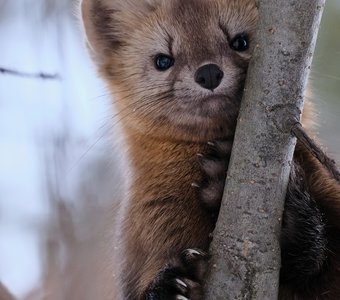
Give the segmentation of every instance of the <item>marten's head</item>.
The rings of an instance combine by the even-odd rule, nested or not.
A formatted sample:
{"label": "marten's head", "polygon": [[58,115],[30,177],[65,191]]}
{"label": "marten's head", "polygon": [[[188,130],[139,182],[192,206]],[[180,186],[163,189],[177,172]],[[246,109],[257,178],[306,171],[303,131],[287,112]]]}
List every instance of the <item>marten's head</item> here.
{"label": "marten's head", "polygon": [[253,46],[253,38],[257,20],[257,11],[254,0],[82,0],[82,12],[90,50],[99,68],[101,74],[107,82],[125,127],[136,129],[145,134],[156,136],[193,141],[208,141],[232,135],[234,131],[246,73]]}

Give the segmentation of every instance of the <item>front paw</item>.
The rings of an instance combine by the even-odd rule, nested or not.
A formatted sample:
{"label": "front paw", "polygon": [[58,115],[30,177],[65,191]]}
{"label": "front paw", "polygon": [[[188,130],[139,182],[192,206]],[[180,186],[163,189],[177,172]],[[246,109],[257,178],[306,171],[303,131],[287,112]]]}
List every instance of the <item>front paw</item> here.
{"label": "front paw", "polygon": [[194,183],[193,186],[199,189],[199,198],[202,204],[211,211],[216,212],[219,210],[224,189],[226,177],[227,170],[229,162],[232,145],[232,141],[227,140],[225,141],[217,141],[208,143],[207,149],[205,154],[198,154],[198,160],[200,165],[203,172],[203,177],[201,183]]}
{"label": "front paw", "polygon": [[208,257],[206,253],[197,249],[186,249],[177,256],[168,264],[160,272],[155,279],[146,293],[144,300],[202,300],[203,296],[202,281],[204,277],[206,270]]}

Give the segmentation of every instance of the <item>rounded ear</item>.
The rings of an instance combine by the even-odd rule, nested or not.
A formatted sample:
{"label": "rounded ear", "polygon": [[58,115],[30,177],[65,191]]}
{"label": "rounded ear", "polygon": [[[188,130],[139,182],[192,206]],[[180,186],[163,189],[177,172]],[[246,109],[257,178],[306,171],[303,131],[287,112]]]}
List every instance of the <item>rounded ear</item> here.
{"label": "rounded ear", "polygon": [[119,36],[115,28],[114,19],[115,10],[113,6],[116,0],[108,1],[110,0],[81,0],[81,15],[87,41],[87,43],[90,53],[97,62],[103,61],[107,55],[109,50],[113,50],[115,46],[118,46],[119,42]]}
{"label": "rounded ear", "polygon": [[87,39],[88,46],[93,57],[97,62],[101,62],[109,56],[107,55],[122,45],[131,25],[136,18],[140,18],[144,14],[156,8],[162,0],[81,0],[81,16]]}

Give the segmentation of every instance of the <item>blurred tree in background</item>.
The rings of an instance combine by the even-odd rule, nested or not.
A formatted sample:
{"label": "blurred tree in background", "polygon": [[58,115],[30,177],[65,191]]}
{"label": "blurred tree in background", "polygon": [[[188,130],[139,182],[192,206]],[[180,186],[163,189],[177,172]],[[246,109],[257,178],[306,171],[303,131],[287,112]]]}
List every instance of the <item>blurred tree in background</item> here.
{"label": "blurred tree in background", "polygon": [[340,1],[336,0],[331,0],[326,2],[325,14],[322,23],[317,46],[317,49],[314,60],[314,65],[311,74],[311,85],[313,89],[312,101],[315,105],[318,113],[318,130],[320,139],[328,149],[329,154],[332,156],[340,163],[340,41],[339,37],[340,29]]}
{"label": "blurred tree in background", "polygon": [[[0,280],[18,296],[22,296],[36,287],[48,268],[52,265],[59,270],[70,259],[74,260],[73,268],[80,268],[85,274],[88,267],[84,262],[92,254],[87,251],[102,230],[100,219],[104,219],[105,211],[112,208],[110,203],[119,193],[117,188],[121,183],[115,149],[112,145],[118,136],[112,132],[113,112],[109,106],[109,96],[98,79],[85,49],[79,22],[76,15],[78,0],[0,0],[0,67],[31,74],[58,74],[58,80],[43,80],[39,78],[29,78],[3,73],[0,77]],[[340,56],[340,0],[328,0],[323,21],[311,76],[313,92],[309,99],[315,104],[318,117],[319,138],[328,149],[329,153],[340,162]],[[66,249],[77,249],[77,256],[67,255]],[[61,276],[62,270],[57,271],[53,276]],[[68,278],[70,283],[75,278]]]}

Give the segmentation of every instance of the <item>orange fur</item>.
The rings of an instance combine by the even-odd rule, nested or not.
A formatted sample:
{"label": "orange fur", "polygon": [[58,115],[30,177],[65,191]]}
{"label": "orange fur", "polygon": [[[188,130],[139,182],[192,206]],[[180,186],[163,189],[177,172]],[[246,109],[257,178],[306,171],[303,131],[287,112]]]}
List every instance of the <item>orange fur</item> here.
{"label": "orange fur", "polygon": [[[66,277],[51,269],[45,281],[45,290],[50,292],[46,299],[102,299],[142,299],[144,292],[158,273],[173,255],[187,248],[208,249],[216,218],[198,202],[198,191],[191,183],[201,181],[203,175],[197,159],[197,153],[207,153],[207,142],[220,139],[233,139],[243,81],[251,51],[236,54],[227,49],[228,41],[218,24],[223,20],[222,26],[232,36],[241,32],[248,32],[251,41],[256,28],[257,14],[254,0],[83,0],[82,13],[90,52],[98,66],[99,72],[106,81],[122,124],[127,144],[130,163],[131,182],[128,197],[123,199],[119,211],[121,222],[118,229],[118,240],[107,239],[116,245],[117,250],[112,250],[107,242],[95,252],[101,254],[99,261],[89,263],[96,270],[88,270],[82,267],[77,260],[80,256],[88,257],[87,244],[78,246],[65,273],[76,275],[70,277],[70,289],[64,291],[61,283]],[[295,153],[295,158],[303,167],[307,175],[311,193],[331,223],[339,229],[340,205],[340,186],[302,145],[298,144]],[[216,107],[209,107],[204,101],[210,94],[193,88],[192,76],[197,67],[208,62],[222,64],[227,77],[221,88],[221,99],[217,99]],[[336,300],[340,292],[336,282],[340,272],[338,253],[331,258],[335,267],[329,282],[321,282],[316,288],[319,299]],[[156,72],[153,65],[153,54],[169,51],[178,54],[179,66],[169,73],[163,74]],[[300,295],[282,285],[280,293],[280,300],[302,300],[315,299],[310,295]],[[307,103],[302,122],[310,127],[311,107]],[[81,287],[81,280],[92,283],[95,296]],[[12,300],[5,291],[0,288],[0,300]],[[92,272],[102,275],[92,279],[84,275]],[[168,93],[168,80],[173,84],[173,92]],[[125,296],[121,293],[122,286],[125,290]]]}
{"label": "orange fur", "polygon": [[[207,142],[220,139],[231,139],[234,133],[242,86],[251,52],[237,53],[228,50],[228,41],[234,34],[247,33],[251,41],[256,28],[257,12],[254,0],[201,0],[135,1],[83,0],[83,13],[90,51],[96,61],[101,75],[107,83],[120,117],[127,143],[131,169],[131,185],[128,198],[124,204],[120,237],[122,260],[120,268],[120,285],[125,287],[125,297],[132,299],[142,298],[145,290],[172,255],[186,248],[200,248],[207,251],[215,219],[199,204],[197,190],[190,185],[201,180],[202,173],[197,161],[197,154],[206,152]],[[329,211],[339,206],[339,185],[330,178],[321,165],[299,144],[294,156],[310,174],[308,180],[313,187],[311,193],[327,214],[334,215],[333,222],[337,221],[338,211]],[[204,63],[216,63],[223,67],[226,77],[220,90],[223,95],[213,107],[208,105],[210,93],[199,90],[193,81],[193,72]],[[162,73],[155,71],[152,58],[158,53],[175,54],[176,62],[170,71]],[[302,123],[310,125],[311,106],[307,104]],[[290,292],[282,287],[282,299]],[[287,299],[297,299],[298,295],[291,294]]]}
{"label": "orange fur", "polygon": [[[254,2],[250,0],[178,1],[155,1],[155,5],[150,7],[145,1],[113,1],[110,5],[107,1],[85,0],[83,4],[83,13],[88,34],[89,46],[99,66],[99,71],[106,81],[113,94],[127,141],[131,167],[132,181],[121,228],[122,250],[124,254],[121,269],[121,285],[125,286],[126,297],[133,299],[140,298],[160,270],[175,253],[190,247],[199,248],[207,250],[215,220],[210,213],[199,203],[197,191],[191,184],[200,181],[202,176],[196,155],[206,151],[208,141],[233,137],[240,100],[236,97],[242,88],[239,84],[245,76],[245,69],[250,56],[250,51],[238,54],[228,50],[226,37],[221,25],[233,35],[246,31],[250,37],[254,34],[257,16]],[[216,108],[206,107],[209,103],[193,104],[197,100],[202,101],[209,96],[205,91],[195,90],[192,81],[192,72],[204,63],[210,61],[222,64],[226,72],[228,79],[224,81]],[[178,53],[177,61],[183,61],[183,69],[180,63],[170,72],[162,74],[155,70],[151,57],[158,53],[169,53],[170,50]],[[172,81],[173,89],[169,92],[168,80]],[[193,86],[192,90],[185,92],[187,86]],[[187,22],[178,22],[184,18]],[[189,102],[190,97],[196,98]]]}

